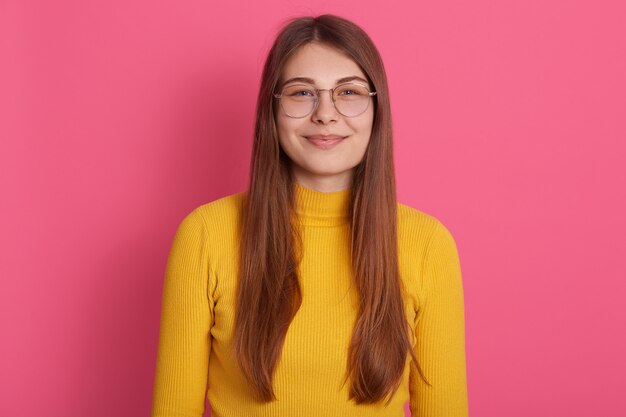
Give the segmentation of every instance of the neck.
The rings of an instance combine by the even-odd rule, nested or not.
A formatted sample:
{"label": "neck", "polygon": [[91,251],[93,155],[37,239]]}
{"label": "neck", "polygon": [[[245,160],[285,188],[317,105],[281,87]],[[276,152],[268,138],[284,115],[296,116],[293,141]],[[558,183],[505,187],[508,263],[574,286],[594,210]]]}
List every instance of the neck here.
{"label": "neck", "polygon": [[351,188],[352,180],[353,170],[349,170],[336,175],[324,176],[315,176],[307,175],[294,166],[293,171],[295,182],[309,189],[324,193],[342,191]]}
{"label": "neck", "polygon": [[351,189],[347,189],[329,192],[323,192],[308,188],[296,182],[294,188],[296,203],[296,212],[302,224],[306,225],[321,226],[336,226],[349,223],[350,219],[350,215],[349,210],[351,198]]}

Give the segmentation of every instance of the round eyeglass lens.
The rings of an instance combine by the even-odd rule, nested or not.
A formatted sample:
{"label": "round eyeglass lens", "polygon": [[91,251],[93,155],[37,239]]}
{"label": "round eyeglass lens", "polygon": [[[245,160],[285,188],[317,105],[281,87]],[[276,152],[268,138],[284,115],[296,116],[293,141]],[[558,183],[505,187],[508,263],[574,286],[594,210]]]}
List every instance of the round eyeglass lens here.
{"label": "round eyeglass lens", "polygon": [[356,84],[345,84],[335,88],[334,93],[334,100],[337,110],[345,116],[350,117],[354,117],[363,113],[368,107],[370,99],[369,90],[363,86]]}
{"label": "round eyeglass lens", "polygon": [[286,87],[285,87],[282,93],[281,102],[283,109],[288,116],[299,118],[308,115],[312,111],[316,101],[316,91],[311,87],[303,85],[291,85]]}

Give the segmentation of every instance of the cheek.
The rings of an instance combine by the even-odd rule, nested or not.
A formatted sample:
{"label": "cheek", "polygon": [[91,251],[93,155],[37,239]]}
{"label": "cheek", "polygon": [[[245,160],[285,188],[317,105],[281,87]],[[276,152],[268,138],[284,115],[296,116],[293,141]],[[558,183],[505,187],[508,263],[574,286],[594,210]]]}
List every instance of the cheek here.
{"label": "cheek", "polygon": [[282,135],[287,135],[292,134],[294,128],[293,124],[292,119],[284,117],[285,116],[280,116],[276,118],[276,124],[278,132]]}
{"label": "cheek", "polygon": [[367,117],[360,121],[355,127],[358,131],[361,136],[366,140],[364,141],[369,141],[372,132],[373,126],[373,115],[369,115],[369,117]]}
{"label": "cheek", "polygon": [[277,128],[280,140],[291,144],[292,146],[300,144],[301,139],[302,139],[300,135],[305,133],[306,127],[303,127],[303,122],[300,120],[289,118],[286,120],[281,120],[277,126]]}
{"label": "cheek", "polygon": [[276,123],[276,127],[279,140],[280,143],[283,144],[285,140],[285,137],[288,131],[287,127],[283,118],[279,117],[275,118]]}
{"label": "cheek", "polygon": [[365,154],[369,145],[371,138],[373,126],[373,120],[370,118],[366,119],[358,126],[360,139],[359,144],[360,149],[359,149],[362,154]]}
{"label": "cheek", "polygon": [[297,143],[296,132],[297,128],[291,119],[286,120],[283,118],[278,117],[276,121],[276,125],[278,138],[279,143],[281,147],[288,155],[291,159],[293,157],[292,153],[298,148]]}

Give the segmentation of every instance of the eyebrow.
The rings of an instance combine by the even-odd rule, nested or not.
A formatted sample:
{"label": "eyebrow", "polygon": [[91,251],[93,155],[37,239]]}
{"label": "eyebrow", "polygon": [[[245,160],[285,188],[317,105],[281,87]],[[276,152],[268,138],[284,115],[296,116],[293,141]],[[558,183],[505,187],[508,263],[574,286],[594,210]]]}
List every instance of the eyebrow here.
{"label": "eyebrow", "polygon": [[[315,81],[311,78],[305,77],[294,77],[285,81],[283,84],[284,85],[295,82],[302,82],[310,84],[315,85]],[[350,76],[337,79],[335,84],[339,84],[352,81],[357,80],[364,82],[365,84],[369,84],[368,81],[358,76]]]}

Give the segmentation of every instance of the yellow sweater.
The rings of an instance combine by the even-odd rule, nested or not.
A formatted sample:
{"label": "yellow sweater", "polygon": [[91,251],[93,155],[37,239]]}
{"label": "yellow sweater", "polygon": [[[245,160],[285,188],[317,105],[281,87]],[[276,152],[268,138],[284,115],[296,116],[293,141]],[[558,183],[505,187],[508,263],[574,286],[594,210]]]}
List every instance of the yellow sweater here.
{"label": "yellow sweater", "polygon": [[274,378],[274,389],[278,401],[263,403],[254,400],[232,353],[232,339],[235,317],[239,220],[244,193],[233,194],[198,207],[182,220],[176,233],[166,266],[152,413],[152,417],[199,417],[203,415],[207,394],[213,417],[359,417],[376,416],[402,417],[404,404],[409,401],[413,417],[467,417],[467,401],[463,291],[460,267],[455,241],[445,226],[435,218],[398,202],[398,236],[400,271],[405,289],[406,314],[414,329],[417,341],[414,349],[431,387],[426,385],[408,359],[402,384],[389,404],[359,405],[348,399],[350,380],[342,386],[347,364],[347,351],[356,315],[355,290],[351,283],[349,256],[350,227],[347,212],[350,190],[322,193],[296,184],[296,198],[304,248],[300,279],[303,296],[302,304],[289,328]]}

